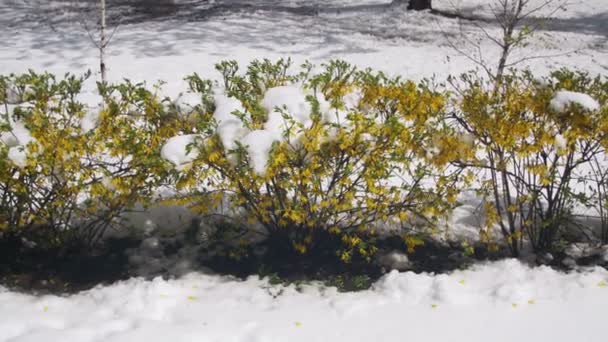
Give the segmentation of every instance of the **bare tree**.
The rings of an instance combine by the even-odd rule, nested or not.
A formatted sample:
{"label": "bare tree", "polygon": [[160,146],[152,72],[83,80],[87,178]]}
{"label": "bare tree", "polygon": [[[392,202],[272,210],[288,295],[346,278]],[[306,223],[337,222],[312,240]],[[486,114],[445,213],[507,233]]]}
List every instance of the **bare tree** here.
{"label": "bare tree", "polygon": [[105,84],[107,80],[106,76],[105,53],[105,49],[109,41],[106,35],[106,0],[100,0],[100,41],[99,45],[100,65],[100,70],[102,83]]}
{"label": "bare tree", "polygon": [[[509,60],[514,51],[525,47],[529,39],[550,20],[559,11],[565,10],[568,0],[495,0],[490,6],[491,18],[470,18],[460,14],[455,15],[466,20],[481,31],[483,38],[474,42],[466,33],[462,32],[461,36],[465,41],[464,46],[448,39],[448,44],[456,51],[470,60],[483,69],[490,78],[500,83],[507,69],[526,61],[541,58],[555,57],[563,54],[551,56],[543,55],[527,55],[514,60]],[[493,43],[499,50],[499,55],[495,64],[488,61],[481,45],[483,40]],[[499,34],[493,34],[484,24],[494,23],[498,24]]]}
{"label": "bare tree", "polygon": [[[118,3],[110,0],[66,0],[62,1],[42,0],[15,0],[11,5],[19,8],[26,9],[30,18],[35,22],[40,24],[47,25],[55,32],[60,31],[65,24],[79,24],[85,31],[94,47],[98,50],[99,56],[99,70],[101,82],[106,84],[107,80],[107,72],[106,55],[107,49],[122,20],[122,15],[115,10],[112,17],[109,13],[109,3]],[[110,31],[109,29],[110,25],[114,28]]]}

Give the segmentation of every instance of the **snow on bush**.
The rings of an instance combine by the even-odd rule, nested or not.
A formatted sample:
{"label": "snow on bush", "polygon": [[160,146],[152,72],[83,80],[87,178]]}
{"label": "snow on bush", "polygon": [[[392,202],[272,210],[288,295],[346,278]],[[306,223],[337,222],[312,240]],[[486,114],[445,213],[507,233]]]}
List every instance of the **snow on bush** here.
{"label": "snow on bush", "polygon": [[177,106],[185,110],[186,112],[193,109],[201,104],[201,98],[200,94],[192,92],[187,92],[183,93],[180,93],[176,100],[174,102]]}
{"label": "snow on bush", "polygon": [[[586,75],[560,71],[554,73],[547,83],[533,81],[529,73],[514,73],[496,90],[473,74],[461,76],[465,84],[460,98],[455,100],[459,108],[450,115],[467,134],[473,134],[476,142],[474,159],[456,161],[464,172],[478,170],[475,180],[486,187],[484,204],[486,216],[484,224],[487,232],[483,232],[482,239],[488,241],[492,240],[490,233],[498,226],[513,256],[518,256],[525,239],[530,242],[535,251],[551,250],[563,231],[567,228],[565,222],[571,219],[571,209],[577,205],[587,205],[584,197],[572,195],[574,184],[588,182],[579,175],[590,165],[589,161],[604,154],[604,147],[608,146],[605,133],[606,117],[602,112],[591,112],[600,109],[600,104],[586,93],[561,90],[566,86],[578,90],[585,90],[597,98],[606,98],[606,84],[601,78],[591,79]],[[564,110],[571,110],[564,116]]]}
{"label": "snow on bush", "polygon": [[[286,112],[297,122],[301,124],[305,127],[309,127],[312,122],[311,116],[312,112],[311,104],[307,99],[308,95],[312,96],[312,94],[307,94],[301,87],[291,85],[285,86],[275,87],[267,90],[261,103],[268,113],[282,114],[280,109],[285,108]],[[329,105],[322,94],[316,98],[320,107],[319,111],[322,113],[326,113],[329,109]],[[278,128],[268,127],[267,129],[280,129]]]}
{"label": "snow on bush", "polygon": [[[268,89],[261,102],[262,106],[266,110],[268,119],[260,129],[250,129],[240,116],[248,114],[238,99],[224,95],[214,95],[215,109],[213,116],[217,125],[217,133],[220,138],[225,149],[225,153],[229,154],[241,144],[246,148],[248,157],[253,169],[259,174],[265,174],[272,145],[289,137],[284,134],[291,124],[299,124],[302,128],[309,127],[312,122],[311,116],[312,110],[311,105],[304,90],[296,86],[282,86]],[[189,163],[196,157],[196,153],[187,153],[186,147],[194,141],[193,137],[187,138],[175,137],[167,142],[162,151],[163,158],[178,166]],[[326,113],[330,107],[321,95],[318,100]],[[229,159],[234,162],[234,155]]]}
{"label": "snow on bush", "polygon": [[239,100],[234,98],[228,97],[224,95],[217,95],[214,98],[216,108],[213,114],[213,117],[217,124],[217,132],[221,139],[223,145],[227,152],[237,148],[237,142],[247,134],[248,129],[237,115],[242,114],[243,116],[246,112]]}
{"label": "snow on bush", "polygon": [[101,106],[90,106],[86,105],[86,112],[81,121],[80,126],[83,133],[87,133],[93,130],[97,127],[99,119],[99,115],[101,110]]}
{"label": "snow on bush", "polygon": [[579,105],[585,109],[591,111],[595,111],[599,110],[600,106],[598,102],[589,95],[584,93],[569,91],[562,90],[555,93],[555,95],[551,101],[550,105],[552,109],[558,112],[564,112],[573,104]]}
{"label": "snow on bush", "polygon": [[[244,212],[247,222],[263,225],[270,235],[290,250],[304,254],[323,245],[323,239],[338,241],[345,249],[334,251],[344,262],[359,258],[371,260],[375,248],[365,235],[379,222],[407,222],[423,217],[430,222],[438,218],[456,197],[458,174],[446,174],[439,179],[435,178],[454,156],[451,146],[442,144],[433,158],[427,158],[425,149],[437,139],[450,140],[451,132],[444,126],[436,124],[445,101],[444,94],[435,91],[426,85],[389,77],[369,71],[358,71],[346,63],[335,61],[326,66],[324,71],[316,75],[301,73],[299,77],[287,77],[282,65],[266,61],[252,64],[244,76],[236,74],[237,67],[234,63],[220,64],[231,69],[224,70],[225,96],[215,96],[214,127],[211,123],[198,145],[200,158],[193,162],[191,174],[182,176],[177,185],[194,186],[191,193],[196,193],[197,180],[204,179],[217,191],[225,194],[234,208]],[[208,204],[210,196],[202,194],[200,208],[205,211],[214,206]],[[212,90],[208,89],[200,95],[207,98]],[[190,83],[204,84],[193,76]],[[188,194],[189,188],[181,187]]]}
{"label": "snow on bush", "polygon": [[[146,204],[153,200],[153,194],[168,174],[165,163],[160,157],[160,143],[177,132],[188,130],[187,123],[163,111],[163,107],[154,94],[141,86],[126,81],[120,84],[105,86],[99,90],[105,105],[102,110],[97,110],[82,102],[81,88],[86,76],[80,78],[70,75],[58,80],[54,75],[30,73],[20,76],[0,77],[0,87],[13,86],[18,89],[31,89],[26,95],[32,102],[4,111],[0,128],[3,142],[0,146],[0,187],[3,199],[0,203],[0,229],[16,235],[35,227],[39,231],[41,248],[67,247],[66,239],[78,239],[76,243],[91,244],[99,240],[107,228],[116,224],[122,212],[138,203]],[[8,107],[5,101],[1,107]]]}
{"label": "snow on bush", "polygon": [[14,146],[9,149],[7,156],[14,164],[20,168],[24,168],[27,164],[27,159],[26,148],[22,146]]}
{"label": "snow on bush", "polygon": [[189,165],[192,161],[196,159],[198,155],[198,151],[195,145],[197,138],[200,138],[200,135],[192,134],[187,135],[181,135],[170,138],[163,146],[161,150],[161,157],[166,160],[174,164],[179,170]]}
{"label": "snow on bush", "polygon": [[3,114],[0,120],[0,126],[3,125],[7,128],[7,131],[0,131],[0,141],[9,148],[7,156],[14,164],[20,168],[24,168],[27,163],[27,145],[34,140],[30,132],[20,120],[16,120],[13,118],[14,110],[22,107],[14,105],[7,106],[8,112]]}

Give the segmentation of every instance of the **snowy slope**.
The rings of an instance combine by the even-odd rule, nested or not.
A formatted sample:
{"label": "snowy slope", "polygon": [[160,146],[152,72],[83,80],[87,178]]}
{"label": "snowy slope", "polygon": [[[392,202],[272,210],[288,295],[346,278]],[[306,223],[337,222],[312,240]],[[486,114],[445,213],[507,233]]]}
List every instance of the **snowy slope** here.
{"label": "snowy slope", "polygon": [[436,275],[392,272],[377,282],[372,290],[355,293],[339,293],[334,289],[308,285],[301,288],[270,286],[266,281],[253,278],[241,282],[222,277],[192,274],[179,280],[166,281],[159,279],[148,281],[134,279],[103,288],[99,287],[67,298],[52,296],[33,297],[0,290],[0,341],[22,342],[31,341],[102,341],[106,342],[123,341],[261,341],[430,341],[605,341],[605,309],[608,304],[608,270],[596,269],[581,273],[562,274],[547,268],[531,269],[512,259],[446,275]]}

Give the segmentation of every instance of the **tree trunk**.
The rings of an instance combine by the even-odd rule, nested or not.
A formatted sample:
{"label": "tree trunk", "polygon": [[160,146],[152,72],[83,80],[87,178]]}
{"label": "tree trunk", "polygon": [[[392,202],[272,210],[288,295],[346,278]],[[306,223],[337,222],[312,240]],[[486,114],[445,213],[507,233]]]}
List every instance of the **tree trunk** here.
{"label": "tree trunk", "polygon": [[421,10],[432,9],[431,4],[432,0],[410,0],[408,4],[408,10],[414,10],[418,11]]}
{"label": "tree trunk", "polygon": [[100,19],[101,23],[100,32],[100,43],[99,47],[100,57],[100,66],[101,80],[104,85],[106,82],[106,76],[105,53],[105,48],[107,44],[106,29],[107,29],[106,24],[106,0],[100,0],[100,9],[101,13],[100,14],[101,18]]}

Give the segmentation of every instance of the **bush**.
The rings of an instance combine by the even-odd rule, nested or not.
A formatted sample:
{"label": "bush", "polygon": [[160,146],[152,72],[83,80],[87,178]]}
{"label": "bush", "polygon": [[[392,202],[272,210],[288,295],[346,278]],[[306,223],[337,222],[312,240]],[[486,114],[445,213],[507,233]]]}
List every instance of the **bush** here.
{"label": "bush", "polygon": [[540,81],[534,79],[530,73],[525,72],[504,77],[501,84],[487,83],[471,75],[464,75],[460,80],[464,86],[460,87],[455,110],[451,116],[474,140],[477,147],[476,158],[457,164],[461,167],[473,170],[483,170],[479,174],[480,192],[486,199],[486,236],[494,225],[498,225],[513,255],[517,256],[526,235],[535,250],[550,250],[560,231],[571,221],[572,211],[581,196],[573,186],[577,173],[587,167],[590,161],[604,154],[606,127],[606,110],[599,112],[578,99],[582,96],[588,101],[594,101],[582,94],[575,94],[577,99],[568,98],[568,94],[557,92],[564,90],[576,90],[591,94],[603,104],[606,99],[605,89],[584,75],[558,71],[550,78]]}
{"label": "bush", "polygon": [[168,172],[159,156],[160,144],[166,135],[173,135],[181,128],[177,120],[168,119],[161,104],[152,93],[144,89],[142,85],[125,84],[100,88],[102,104],[100,108],[89,108],[79,101],[82,84],[88,75],[81,78],[69,75],[58,81],[53,75],[30,73],[25,75],[1,77],[0,90],[4,113],[0,129],[3,144],[0,144],[0,230],[11,236],[26,236],[47,247],[63,247],[68,242],[90,245],[99,240],[107,228],[115,224],[122,213],[139,202],[150,202],[153,193],[166,179]]}
{"label": "bush", "polygon": [[[288,75],[289,61],[274,63],[264,61],[252,63],[243,76],[238,74],[236,62],[221,63],[217,68],[223,74],[226,96],[217,95],[209,124],[201,128],[202,133],[188,149],[196,151],[197,157],[186,171],[187,175],[177,186],[181,189],[197,189],[199,179],[205,179],[207,190],[213,190],[213,197],[207,193],[193,198],[202,210],[210,209],[210,196],[219,203],[226,195],[232,207],[251,223],[263,226],[274,246],[294,250],[302,254],[314,252],[328,233],[338,237],[343,246],[335,252],[344,261],[360,258],[369,260],[375,249],[371,241],[375,228],[382,224],[400,225],[405,229],[432,227],[436,219],[450,208],[458,191],[458,172],[448,172],[446,165],[456,154],[449,145],[455,141],[451,129],[441,122],[446,96],[424,83],[419,84],[367,71],[360,71],[344,62],[330,62],[318,75],[311,75],[309,65],[304,65],[301,73]],[[209,84],[194,75],[188,79],[195,85]],[[200,97],[212,98],[210,87],[202,87],[206,90]]]}
{"label": "bush", "polygon": [[98,241],[109,227],[118,225],[123,214],[137,205],[153,205],[168,188],[170,201],[190,205],[196,212],[228,215],[222,220],[242,238],[245,231],[265,233],[272,248],[296,255],[334,255],[346,262],[372,260],[380,230],[396,227],[409,253],[424,240],[421,235],[432,234],[437,221],[453,208],[463,184],[477,184],[487,210],[482,239],[492,243],[491,228],[498,226],[513,255],[517,255],[526,239],[537,250],[550,250],[572,218],[574,209],[581,204],[596,208],[602,221],[602,240],[608,239],[606,148],[608,144],[608,81],[562,70],[539,82],[529,72],[507,75],[492,84],[470,74],[450,80],[456,91],[452,95],[427,81],[417,83],[354,67],[342,61],[331,61],[314,74],[312,65],[305,64],[295,73],[289,60],[252,62],[243,73],[233,60],[216,65],[222,79],[218,84],[194,74],[186,78],[191,90],[174,101],[158,97],[158,89],[126,80],[120,84],[98,85],[100,107],[90,109],[80,101],[84,78],[67,75],[58,81],[53,75],[32,73],[0,77],[0,139],[0,231],[14,237],[42,235],[37,239],[50,246],[61,246],[71,240],[88,246]]}

